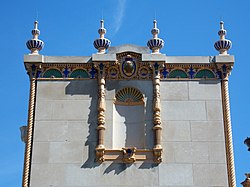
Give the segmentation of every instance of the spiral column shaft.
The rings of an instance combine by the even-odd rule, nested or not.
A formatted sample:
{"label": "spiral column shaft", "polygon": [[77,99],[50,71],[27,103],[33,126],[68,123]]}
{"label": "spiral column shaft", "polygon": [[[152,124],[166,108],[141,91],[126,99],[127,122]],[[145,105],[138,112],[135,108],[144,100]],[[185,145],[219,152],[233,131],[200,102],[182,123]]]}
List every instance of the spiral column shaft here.
{"label": "spiral column shaft", "polygon": [[234,164],[234,163],[233,144],[232,139],[231,116],[230,118],[230,104],[229,100],[228,83],[228,76],[221,81],[222,93],[222,94],[223,114],[225,138],[226,150],[227,167],[228,173],[228,179],[229,187],[236,187],[235,171]]}
{"label": "spiral column shaft", "polygon": [[29,187],[30,179],[31,162],[32,148],[33,131],[34,123],[35,106],[36,88],[36,80],[35,78],[31,78],[30,81],[30,90],[29,103],[28,116],[28,120],[27,139],[25,151],[24,169],[23,176],[22,187]]}

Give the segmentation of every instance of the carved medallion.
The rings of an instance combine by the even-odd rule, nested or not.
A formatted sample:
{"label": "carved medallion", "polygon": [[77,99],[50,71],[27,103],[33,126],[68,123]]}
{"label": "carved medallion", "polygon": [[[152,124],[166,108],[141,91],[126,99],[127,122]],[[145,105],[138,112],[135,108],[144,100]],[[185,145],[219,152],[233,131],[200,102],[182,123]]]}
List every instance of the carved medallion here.
{"label": "carved medallion", "polygon": [[123,57],[121,65],[121,71],[124,77],[128,78],[132,78],[136,73],[137,66],[136,63],[136,59],[131,56],[132,55],[128,55],[124,57]]}

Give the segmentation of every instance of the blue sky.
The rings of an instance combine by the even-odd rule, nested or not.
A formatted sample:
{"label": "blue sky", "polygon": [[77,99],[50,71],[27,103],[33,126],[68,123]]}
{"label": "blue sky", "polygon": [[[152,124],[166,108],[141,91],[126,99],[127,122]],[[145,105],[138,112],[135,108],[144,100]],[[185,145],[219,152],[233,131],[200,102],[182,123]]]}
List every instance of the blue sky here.
{"label": "blue sky", "polygon": [[167,0],[77,0],[70,1],[65,0],[22,1],[18,0],[1,1],[0,11],[1,67],[0,96],[2,104],[0,108],[1,123],[0,138],[0,149],[2,153],[0,157],[0,186],[16,187],[21,185],[24,151],[24,145],[20,139],[19,127],[27,123],[29,87],[29,80],[23,65],[23,55],[30,53],[24,43],[31,38],[32,23],[38,18],[41,33],[40,37],[46,44],[40,54],[55,56],[87,56],[96,52],[92,42],[98,37],[99,22],[103,14],[107,31],[106,37],[110,39],[113,46],[124,44],[132,44],[146,46],[147,41],[152,37],[150,33],[155,15],[160,29],[160,37],[165,40],[165,46],[160,52],[172,56],[203,56],[217,55],[218,53],[213,46],[214,42],[218,40],[219,20],[223,19],[228,33],[227,37],[232,41],[233,46],[229,53],[236,56],[236,62],[230,78],[230,93],[233,133],[237,186],[244,180],[244,173],[250,171],[249,164],[250,153],[243,143],[244,139],[250,135],[249,127],[250,123],[250,99],[249,95],[250,89],[248,73],[250,69],[249,57],[250,51],[248,44],[250,40],[250,15],[249,11],[250,1],[246,0],[177,0],[173,1]]}

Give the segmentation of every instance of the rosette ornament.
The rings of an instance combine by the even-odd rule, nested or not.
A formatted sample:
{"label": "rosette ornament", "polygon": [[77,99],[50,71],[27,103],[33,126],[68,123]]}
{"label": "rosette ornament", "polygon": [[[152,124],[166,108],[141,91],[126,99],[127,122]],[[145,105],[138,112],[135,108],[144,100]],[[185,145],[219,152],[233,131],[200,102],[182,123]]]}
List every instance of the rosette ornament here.
{"label": "rosette ornament", "polygon": [[101,23],[101,27],[99,28],[98,33],[100,34],[100,38],[96,39],[93,44],[94,46],[98,51],[98,53],[102,54],[106,52],[106,51],[110,45],[111,44],[110,40],[105,38],[104,36],[106,33],[106,29],[104,27],[104,20],[101,20],[100,23]]}
{"label": "rosette ornament", "polygon": [[231,48],[232,44],[233,43],[229,40],[225,38],[225,37],[227,33],[227,32],[224,28],[224,23],[222,20],[220,23],[220,30],[218,32],[219,37],[220,35],[220,40],[216,41],[214,45],[215,48],[218,52],[219,50],[220,55],[226,55],[229,53],[227,53],[230,48]]}
{"label": "rosette ornament", "polygon": [[157,21],[155,20],[153,21],[154,27],[151,31],[151,32],[153,36],[154,37],[147,42],[147,46],[152,50],[152,54],[154,54],[161,53],[159,52],[160,50],[164,45],[164,40],[160,38],[158,38],[158,33],[159,35],[160,31],[157,27]]}
{"label": "rosette ornament", "polygon": [[32,52],[30,54],[34,55],[38,55],[38,51],[39,53],[40,49],[41,51],[44,45],[44,42],[43,41],[38,39],[38,37],[40,34],[40,30],[38,30],[38,21],[35,21],[34,24],[34,29],[32,31],[33,39],[27,41],[26,44],[27,48]]}

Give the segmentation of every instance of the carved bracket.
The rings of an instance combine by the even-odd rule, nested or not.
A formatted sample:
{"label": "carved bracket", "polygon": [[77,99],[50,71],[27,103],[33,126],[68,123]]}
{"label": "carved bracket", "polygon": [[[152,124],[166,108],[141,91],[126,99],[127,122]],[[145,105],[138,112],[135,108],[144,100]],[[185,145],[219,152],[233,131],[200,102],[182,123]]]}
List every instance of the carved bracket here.
{"label": "carved bracket", "polygon": [[122,148],[123,152],[123,162],[126,163],[134,163],[136,160],[135,155],[136,151],[136,147],[132,147],[134,148]]}
{"label": "carved bracket", "polygon": [[162,162],[162,148],[154,148],[153,151],[154,158],[154,162],[159,164],[160,163]]}
{"label": "carved bracket", "polygon": [[105,160],[104,156],[105,152],[105,148],[96,148],[96,162],[103,163]]}

